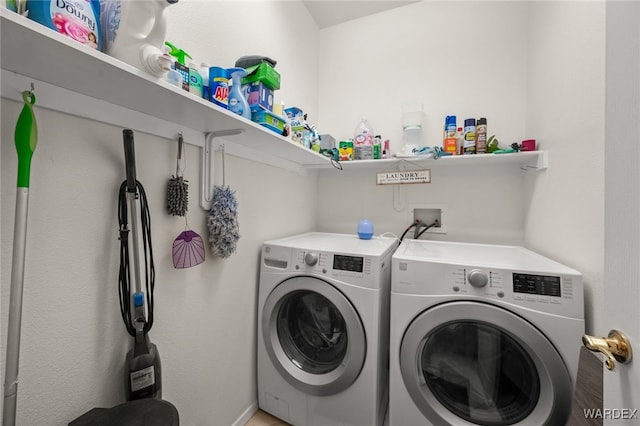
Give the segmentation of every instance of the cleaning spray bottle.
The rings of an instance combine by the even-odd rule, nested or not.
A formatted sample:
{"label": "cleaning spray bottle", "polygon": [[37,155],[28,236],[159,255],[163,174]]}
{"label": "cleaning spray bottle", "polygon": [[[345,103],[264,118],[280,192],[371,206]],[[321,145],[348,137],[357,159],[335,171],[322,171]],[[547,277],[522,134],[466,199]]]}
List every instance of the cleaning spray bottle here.
{"label": "cleaning spray bottle", "polygon": [[169,53],[175,60],[170,68],[179,72],[182,76],[182,88],[187,91],[190,91],[190,68],[186,64],[186,58],[192,59],[191,57],[187,52],[182,49],[178,48],[168,41],[166,41],[164,46],[168,46],[170,49]]}
{"label": "cleaning spray bottle", "polygon": [[241,84],[241,79],[247,75],[246,69],[237,67],[227,69],[228,75],[231,76],[232,82],[232,86],[229,92],[228,99],[228,109],[250,120],[251,120],[251,111],[247,100],[242,93]]}
{"label": "cleaning spray bottle", "polygon": [[165,11],[167,6],[178,2],[178,0],[159,0],[147,1],[125,0],[103,0],[103,5],[101,19],[105,44],[105,52],[113,57],[160,78],[164,77],[172,65],[171,59],[164,55],[162,49],[166,35],[166,22]]}
{"label": "cleaning spray bottle", "polygon": [[99,0],[91,0],[78,3],[59,1],[28,0],[26,3],[27,17],[60,33],[83,44],[98,50],[103,50],[102,34],[100,18],[101,6]]}

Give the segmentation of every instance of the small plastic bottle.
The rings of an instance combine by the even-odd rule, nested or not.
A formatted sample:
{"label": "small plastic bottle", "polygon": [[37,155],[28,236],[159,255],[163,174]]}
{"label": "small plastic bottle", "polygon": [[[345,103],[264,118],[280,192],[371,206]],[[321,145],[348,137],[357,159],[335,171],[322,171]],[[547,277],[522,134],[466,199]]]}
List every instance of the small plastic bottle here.
{"label": "small plastic bottle", "polygon": [[456,133],[456,154],[459,155],[463,155],[464,153],[464,136],[463,129],[462,127],[458,127]]}
{"label": "small plastic bottle", "polygon": [[373,159],[381,159],[382,153],[382,142],[381,135],[377,135],[374,137],[373,148]]}
{"label": "small plastic bottle", "polygon": [[387,138],[387,140],[385,140],[383,144],[382,155],[382,159],[389,159],[391,158],[390,147],[390,142]]}
{"label": "small plastic bottle", "polygon": [[203,94],[203,79],[199,71],[195,62],[190,61],[188,65],[189,69],[189,92],[201,98],[202,98]]}
{"label": "small plastic bottle", "polygon": [[363,160],[369,160],[373,159],[373,136],[374,138],[373,130],[367,120],[363,118],[354,131],[354,159]]}
{"label": "small plastic bottle", "polygon": [[250,120],[251,120],[251,111],[247,100],[244,96],[241,89],[241,78],[247,75],[246,69],[240,68],[231,68],[227,70],[232,79],[232,85],[228,95],[228,109]]}
{"label": "small plastic bottle", "polygon": [[479,154],[486,153],[487,145],[487,119],[483,117],[477,120],[475,136],[476,153]]}
{"label": "small plastic bottle", "polygon": [[209,66],[207,63],[203,62],[200,65],[199,72],[202,78],[202,96],[203,98],[208,100],[210,99],[209,82]]}

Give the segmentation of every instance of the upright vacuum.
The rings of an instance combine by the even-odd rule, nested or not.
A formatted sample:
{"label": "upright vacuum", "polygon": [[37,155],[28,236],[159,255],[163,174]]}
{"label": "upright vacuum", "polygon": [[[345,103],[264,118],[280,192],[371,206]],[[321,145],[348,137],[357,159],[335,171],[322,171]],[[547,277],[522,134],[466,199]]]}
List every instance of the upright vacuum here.
{"label": "upright vacuum", "polygon": [[[148,334],[153,324],[155,274],[151,241],[150,218],[146,194],[141,184],[136,178],[134,141],[132,129],[123,129],[123,136],[126,171],[126,179],[120,187],[118,208],[120,240],[121,245],[120,252],[119,291],[121,314],[127,330],[134,339],[134,347],[127,353],[125,372],[125,391],[127,401],[145,398],[161,399],[162,386],[160,357],[156,345],[150,342]],[[139,253],[141,246],[144,254],[145,285],[143,290],[141,276],[141,262]],[[133,277],[134,291],[132,295],[131,282]],[[131,238],[129,238],[129,219],[131,227]],[[140,212],[138,217],[138,203],[140,207]],[[130,263],[133,267],[131,271]]]}
{"label": "upright vacuum", "polygon": [[[85,426],[108,425],[131,426],[147,425],[162,426],[179,426],[179,417],[177,409],[169,402],[161,399],[161,367],[160,358],[156,345],[150,342],[148,334],[153,324],[153,296],[155,276],[150,230],[151,226],[146,194],[140,182],[136,180],[133,132],[126,128],[123,132],[126,173],[126,179],[120,187],[118,203],[119,234],[120,244],[119,293],[121,312],[127,331],[134,339],[133,348],[127,353],[124,382],[127,402],[108,408],[96,407],[70,422],[68,426]],[[141,278],[141,261],[139,253],[142,247],[144,255],[144,290]],[[133,281],[134,289],[130,288]]]}

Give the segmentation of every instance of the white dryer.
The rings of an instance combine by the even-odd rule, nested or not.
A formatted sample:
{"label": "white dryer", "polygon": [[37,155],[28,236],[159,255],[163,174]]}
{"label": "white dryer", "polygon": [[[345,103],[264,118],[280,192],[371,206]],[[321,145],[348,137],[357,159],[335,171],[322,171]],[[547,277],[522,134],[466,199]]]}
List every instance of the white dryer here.
{"label": "white dryer", "polygon": [[390,337],[390,387],[389,422],[390,426],[441,425],[564,425],[570,414],[584,324],[583,284],[581,273],[521,247],[410,240],[404,240],[393,256]]}
{"label": "white dryer", "polygon": [[293,425],[368,425],[382,425],[388,404],[388,332],[391,258],[398,239],[377,237],[364,241],[355,235],[308,233],[263,243],[259,289],[257,350],[258,400],[260,408]]}

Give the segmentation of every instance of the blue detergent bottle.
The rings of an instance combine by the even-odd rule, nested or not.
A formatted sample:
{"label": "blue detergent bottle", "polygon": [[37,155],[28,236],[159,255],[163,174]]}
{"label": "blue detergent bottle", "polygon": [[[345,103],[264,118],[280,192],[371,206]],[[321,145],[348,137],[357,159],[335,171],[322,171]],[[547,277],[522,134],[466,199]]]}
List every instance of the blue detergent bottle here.
{"label": "blue detergent bottle", "polygon": [[29,18],[66,36],[90,47],[98,50],[102,50],[102,39],[100,25],[100,12],[101,8],[99,0],[88,0],[78,2],[63,0],[44,1],[42,0],[29,0],[25,3]]}
{"label": "blue detergent bottle", "polygon": [[246,69],[237,67],[227,69],[228,74],[232,80],[232,86],[229,92],[228,99],[228,109],[250,120],[251,120],[251,111],[247,100],[244,96],[241,89],[241,79],[247,75]]}

